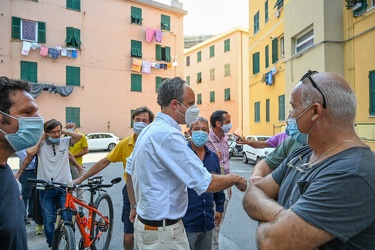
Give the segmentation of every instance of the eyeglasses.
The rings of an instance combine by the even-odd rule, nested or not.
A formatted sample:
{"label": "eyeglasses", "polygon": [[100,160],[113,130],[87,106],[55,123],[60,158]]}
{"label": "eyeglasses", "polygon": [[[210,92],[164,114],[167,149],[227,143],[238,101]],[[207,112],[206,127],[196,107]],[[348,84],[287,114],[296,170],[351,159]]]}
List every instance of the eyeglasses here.
{"label": "eyeglasses", "polygon": [[294,168],[303,173],[307,173],[311,171],[312,167],[312,162],[308,162],[306,163],[307,158],[304,158],[300,155],[295,157],[287,163],[287,166]]}
{"label": "eyeglasses", "polygon": [[317,85],[313,80],[311,77],[311,75],[319,73],[318,71],[314,71],[308,70],[306,74],[302,77],[300,81],[302,81],[306,79],[307,78],[309,79],[314,88],[318,90],[322,96],[323,100],[323,104],[322,106],[325,110],[326,108],[326,100],[324,95],[320,89],[319,89]]}

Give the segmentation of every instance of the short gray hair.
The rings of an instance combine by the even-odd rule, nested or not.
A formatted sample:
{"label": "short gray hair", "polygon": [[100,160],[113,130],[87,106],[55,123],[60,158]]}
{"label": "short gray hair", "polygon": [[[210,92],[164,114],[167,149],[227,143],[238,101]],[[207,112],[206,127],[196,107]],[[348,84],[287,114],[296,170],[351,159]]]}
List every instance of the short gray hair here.
{"label": "short gray hair", "polygon": [[209,123],[207,119],[203,117],[198,117],[197,121],[196,121],[192,123],[190,123],[190,128],[192,128],[193,124],[199,121],[202,121],[208,124],[207,125],[209,128]]}
{"label": "short gray hair", "polygon": [[175,99],[182,103],[183,101],[184,90],[186,82],[181,78],[180,77],[177,77],[163,81],[159,87],[157,97],[157,102],[161,107],[165,107],[169,105],[172,100]]}
{"label": "short gray hair", "polygon": [[[353,126],[355,118],[356,112],[356,99],[354,94],[348,83],[341,75],[334,73],[323,73],[321,74],[317,74],[311,75],[311,77],[317,85],[324,95],[326,100],[327,110],[332,118],[340,124],[347,126]],[[307,77],[300,85],[301,93],[302,105],[305,109],[310,106],[314,103],[322,103],[323,98],[320,92],[315,88],[313,86]]]}

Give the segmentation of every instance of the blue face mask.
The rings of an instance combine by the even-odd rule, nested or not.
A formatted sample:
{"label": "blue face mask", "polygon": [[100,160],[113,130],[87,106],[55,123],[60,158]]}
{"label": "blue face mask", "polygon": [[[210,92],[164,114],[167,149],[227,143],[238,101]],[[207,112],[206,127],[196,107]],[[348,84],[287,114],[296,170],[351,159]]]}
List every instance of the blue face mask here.
{"label": "blue face mask", "polygon": [[313,129],[315,127],[316,123],[313,126],[307,134],[300,132],[300,131],[298,127],[297,120],[307,112],[312,106],[312,104],[310,107],[306,109],[303,113],[296,118],[289,118],[287,121],[287,122],[286,134],[292,137],[291,138],[300,143],[304,145],[308,145],[308,138],[310,133]]}
{"label": "blue face mask", "polygon": [[194,131],[193,130],[191,139],[195,146],[200,147],[204,145],[207,142],[208,138],[208,133],[203,131]]}
{"label": "blue face mask", "polygon": [[144,122],[134,122],[133,126],[133,130],[136,135],[139,135],[142,131],[148,124]]}
{"label": "blue face mask", "polygon": [[37,143],[41,136],[43,132],[43,128],[44,122],[42,117],[19,117],[17,118],[5,113],[1,111],[0,112],[3,114],[14,119],[18,120],[19,127],[18,131],[14,134],[7,134],[2,130],[0,129],[1,132],[5,134],[5,138],[15,151],[20,151],[28,148],[33,146]]}
{"label": "blue face mask", "polygon": [[48,140],[54,144],[59,144],[60,143],[60,139],[62,138],[58,137],[60,138],[54,138],[50,136],[49,135]]}
{"label": "blue face mask", "polygon": [[222,128],[224,132],[224,133],[228,133],[231,129],[232,128],[232,124],[231,123],[229,124],[223,124]]}

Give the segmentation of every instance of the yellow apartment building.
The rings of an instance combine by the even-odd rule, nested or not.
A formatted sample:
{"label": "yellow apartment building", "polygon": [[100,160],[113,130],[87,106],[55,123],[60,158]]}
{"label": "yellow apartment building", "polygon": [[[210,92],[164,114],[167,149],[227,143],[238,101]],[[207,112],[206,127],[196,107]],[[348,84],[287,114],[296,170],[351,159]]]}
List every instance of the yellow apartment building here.
{"label": "yellow apartment building", "polygon": [[371,146],[374,151],[375,147],[375,52],[372,48],[375,41],[375,0],[360,0],[356,1],[346,1],[343,11],[344,39],[345,43],[344,48],[345,52],[344,69],[344,74],[351,84],[357,97],[357,109],[356,126],[357,134],[365,140]]}
{"label": "yellow apartment building", "polygon": [[155,113],[161,110],[156,101],[156,91],[163,79],[184,75],[183,58],[183,18],[187,13],[180,2],[174,0],[168,5],[149,0],[38,0],[16,0],[0,0],[0,75],[26,80],[32,83],[33,93],[39,106],[39,113],[47,120],[53,118],[63,121],[74,120],[82,133],[97,132],[112,132],[122,138],[132,133],[131,112],[142,105],[149,106]]}
{"label": "yellow apartment building", "polygon": [[286,83],[285,80],[285,56],[284,19],[285,13],[284,1],[276,0],[266,0],[262,1],[251,1],[249,9],[249,69],[249,79],[245,84],[244,89],[248,89],[249,97],[245,105],[249,106],[250,131],[245,131],[249,134],[273,135],[285,130],[285,123],[287,116],[286,110],[287,108],[288,98],[285,94]]}
{"label": "yellow apartment building", "polygon": [[248,78],[248,30],[241,27],[237,27],[213,37],[186,50],[184,54],[185,64],[185,78],[196,94],[196,102],[200,110],[200,115],[208,119],[215,110],[226,110],[231,116],[232,129],[231,132],[241,133],[249,131],[249,108],[244,100],[248,100],[248,89],[243,88],[244,84]]}

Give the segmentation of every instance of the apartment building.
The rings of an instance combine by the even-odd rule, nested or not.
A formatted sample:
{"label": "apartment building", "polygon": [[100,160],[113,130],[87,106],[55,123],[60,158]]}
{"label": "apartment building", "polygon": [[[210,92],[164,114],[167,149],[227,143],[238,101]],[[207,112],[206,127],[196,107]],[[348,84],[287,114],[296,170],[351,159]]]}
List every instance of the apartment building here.
{"label": "apartment building", "polygon": [[248,134],[249,128],[248,114],[249,112],[248,107],[244,101],[248,99],[248,89],[244,88],[244,84],[248,80],[248,30],[241,27],[237,27],[213,37],[186,50],[184,54],[185,64],[185,77],[186,81],[196,93],[196,102],[200,110],[200,115],[208,119],[215,110],[226,110],[231,116],[232,132]]}
{"label": "apartment building", "polygon": [[74,120],[82,133],[97,132],[112,132],[122,138],[132,133],[131,113],[136,108],[144,105],[150,107],[155,113],[161,110],[156,101],[156,91],[163,79],[184,75],[183,58],[183,18],[187,13],[180,2],[174,0],[168,5],[149,0],[108,0],[104,1],[96,0],[1,0],[0,6],[0,75],[26,80],[32,83],[34,96],[39,107],[39,113],[47,120],[53,118],[63,121]]}

